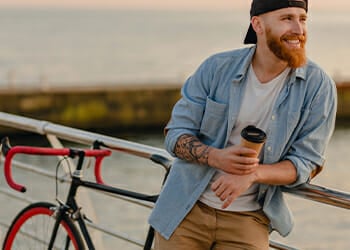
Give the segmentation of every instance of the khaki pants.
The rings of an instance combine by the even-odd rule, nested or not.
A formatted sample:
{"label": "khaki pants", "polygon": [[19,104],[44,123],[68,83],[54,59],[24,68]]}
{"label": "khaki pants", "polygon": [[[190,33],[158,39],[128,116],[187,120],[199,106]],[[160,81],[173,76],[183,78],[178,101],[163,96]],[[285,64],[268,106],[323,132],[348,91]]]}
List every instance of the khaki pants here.
{"label": "khaki pants", "polygon": [[164,239],[157,231],[155,235],[155,250],[235,250],[239,249],[246,250],[265,250],[269,249],[269,232],[268,227],[269,221],[262,211],[246,212],[231,212],[216,210],[198,201],[196,204],[172,235],[169,240]]}

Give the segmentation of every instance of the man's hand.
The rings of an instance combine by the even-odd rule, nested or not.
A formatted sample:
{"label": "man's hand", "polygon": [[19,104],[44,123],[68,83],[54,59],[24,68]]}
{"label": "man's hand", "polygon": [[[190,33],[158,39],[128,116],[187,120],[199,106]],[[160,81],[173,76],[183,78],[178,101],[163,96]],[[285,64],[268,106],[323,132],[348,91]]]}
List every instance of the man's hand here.
{"label": "man's hand", "polygon": [[236,175],[247,175],[255,172],[259,162],[259,158],[249,157],[245,156],[248,155],[256,154],[256,150],[254,150],[237,145],[236,145],[221,149],[211,148],[209,152],[208,159],[208,164],[211,166],[224,171],[224,172]]}
{"label": "man's hand", "polygon": [[196,137],[192,135],[185,134],[180,136],[175,146],[174,152],[177,157],[184,160],[197,163],[201,165],[208,165],[215,168],[222,170],[227,173],[238,175],[245,175],[253,173],[256,169],[259,163],[259,159],[255,157],[251,157],[251,155],[256,155],[256,151],[254,150],[237,145],[222,149],[218,149],[204,144]]}
{"label": "man's hand", "polygon": [[184,160],[197,163],[201,165],[206,165],[222,170],[228,174],[221,177],[212,184],[212,188],[217,195],[221,199],[225,202],[223,206],[225,208],[230,204],[240,195],[244,192],[254,183],[259,183],[273,185],[287,185],[293,183],[297,180],[297,169],[291,161],[285,160],[272,164],[259,164],[259,158],[249,157],[246,156],[256,154],[257,151],[237,145],[222,149],[219,149],[203,144],[197,137],[187,134],[180,136],[175,146],[174,152],[177,157]]}
{"label": "man's hand", "polygon": [[235,199],[246,191],[255,181],[256,177],[254,173],[253,174],[245,175],[237,175],[227,174],[223,175],[216,180],[211,186],[211,188],[220,199],[222,201],[224,201],[222,208],[223,209],[227,208]]}

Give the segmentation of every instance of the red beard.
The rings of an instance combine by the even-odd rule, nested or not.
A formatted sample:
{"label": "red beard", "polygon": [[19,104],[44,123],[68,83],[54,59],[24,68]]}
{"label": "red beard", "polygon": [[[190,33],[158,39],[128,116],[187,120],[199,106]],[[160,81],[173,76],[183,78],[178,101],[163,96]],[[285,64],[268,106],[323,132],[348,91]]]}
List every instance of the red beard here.
{"label": "red beard", "polygon": [[[305,65],[307,60],[305,50],[306,39],[306,35],[297,36],[295,35],[283,35],[283,36],[279,38],[273,35],[272,34],[271,29],[268,29],[266,34],[267,44],[270,49],[275,55],[277,57],[282,60],[287,62],[289,67],[293,68],[297,68],[302,66]],[[284,45],[282,41],[288,39],[286,40],[291,39],[291,40],[295,39],[299,39],[299,40],[301,44],[300,48],[288,48]]]}

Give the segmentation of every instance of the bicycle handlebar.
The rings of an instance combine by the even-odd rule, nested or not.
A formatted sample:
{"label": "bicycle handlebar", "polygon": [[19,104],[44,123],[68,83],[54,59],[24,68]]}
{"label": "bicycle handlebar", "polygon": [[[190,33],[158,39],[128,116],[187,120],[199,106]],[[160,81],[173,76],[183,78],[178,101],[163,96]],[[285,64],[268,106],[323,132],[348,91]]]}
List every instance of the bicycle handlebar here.
{"label": "bicycle handlebar", "polygon": [[104,184],[101,173],[101,163],[104,157],[111,155],[111,150],[95,149],[82,149],[60,148],[62,149],[40,147],[24,146],[17,146],[11,147],[8,139],[6,136],[1,142],[2,148],[2,152],[5,156],[4,167],[4,172],[5,178],[9,186],[14,189],[20,192],[26,192],[26,187],[15,182],[12,176],[11,166],[11,162],[14,155],[20,153],[24,154],[37,155],[68,156],[72,158],[77,156],[90,157],[95,157],[95,176],[97,183]]}

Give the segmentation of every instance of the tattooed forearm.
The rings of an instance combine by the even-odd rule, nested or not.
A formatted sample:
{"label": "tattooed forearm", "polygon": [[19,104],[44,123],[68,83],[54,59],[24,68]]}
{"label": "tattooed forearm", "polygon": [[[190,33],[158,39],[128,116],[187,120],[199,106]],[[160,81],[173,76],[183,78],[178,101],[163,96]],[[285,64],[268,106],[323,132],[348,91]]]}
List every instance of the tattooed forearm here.
{"label": "tattooed forearm", "polygon": [[175,148],[174,152],[176,156],[184,160],[191,162],[195,162],[204,165],[208,165],[208,156],[211,149],[210,147],[204,144],[196,137],[192,135],[185,134],[185,135],[180,136],[175,146]]}

